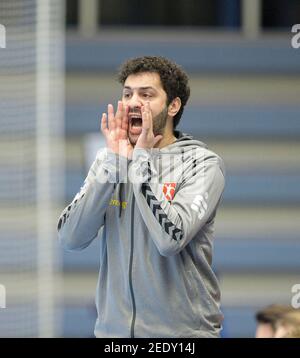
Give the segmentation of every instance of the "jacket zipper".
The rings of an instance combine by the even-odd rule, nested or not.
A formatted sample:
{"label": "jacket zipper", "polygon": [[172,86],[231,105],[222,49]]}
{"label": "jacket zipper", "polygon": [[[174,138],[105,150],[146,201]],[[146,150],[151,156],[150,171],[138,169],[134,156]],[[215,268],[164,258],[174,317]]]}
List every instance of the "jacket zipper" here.
{"label": "jacket zipper", "polygon": [[134,294],[132,282],[132,272],[133,260],[134,240],[134,211],[135,201],[134,192],[133,195],[132,201],[131,218],[131,246],[130,251],[129,272],[129,284],[132,302],[132,310],[133,308],[131,326],[130,330],[130,334],[131,338],[134,338],[134,328],[136,316],[136,307]]}

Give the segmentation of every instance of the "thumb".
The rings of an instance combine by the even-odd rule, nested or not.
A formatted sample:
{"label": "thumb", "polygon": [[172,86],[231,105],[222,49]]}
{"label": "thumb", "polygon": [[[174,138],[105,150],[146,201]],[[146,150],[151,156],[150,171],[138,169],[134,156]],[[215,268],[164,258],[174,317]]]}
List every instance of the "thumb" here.
{"label": "thumb", "polygon": [[154,139],[154,143],[153,147],[164,137],[161,135],[157,135]]}

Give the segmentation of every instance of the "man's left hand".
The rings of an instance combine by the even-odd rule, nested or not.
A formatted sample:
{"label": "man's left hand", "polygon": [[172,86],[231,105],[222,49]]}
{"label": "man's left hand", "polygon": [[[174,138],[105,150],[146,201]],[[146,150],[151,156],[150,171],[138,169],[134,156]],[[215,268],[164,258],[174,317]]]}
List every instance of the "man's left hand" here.
{"label": "man's left hand", "polygon": [[155,136],[153,132],[153,120],[149,102],[148,101],[144,107],[143,105],[141,109],[142,115],[142,131],[139,137],[135,146],[135,148],[152,149],[150,148],[156,147],[155,146],[163,137],[164,136],[160,135]]}

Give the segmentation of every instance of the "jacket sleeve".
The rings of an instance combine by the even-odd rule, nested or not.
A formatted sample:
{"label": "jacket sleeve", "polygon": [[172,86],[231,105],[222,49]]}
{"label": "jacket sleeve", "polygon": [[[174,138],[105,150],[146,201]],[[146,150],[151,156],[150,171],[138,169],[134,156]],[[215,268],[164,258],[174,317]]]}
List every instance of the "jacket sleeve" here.
{"label": "jacket sleeve", "polygon": [[124,172],[127,165],[127,158],[120,157],[105,149],[98,152],[97,156],[90,169],[83,185],[72,201],[63,211],[58,222],[58,233],[59,241],[66,250],[81,250],[87,247],[98,234],[99,229],[103,226],[104,222],[105,214],[115,187],[115,183],[120,180],[120,172]]}
{"label": "jacket sleeve", "polygon": [[160,183],[152,168],[150,151],[136,149],[133,155],[133,162],[142,179],[138,183],[134,183],[134,192],[137,204],[141,212],[143,219],[160,254],[164,256],[170,256],[179,253],[193,238],[215,214],[219,202],[224,189],[225,182],[223,162],[221,158],[211,152],[202,159],[190,161],[190,165],[185,168],[183,172],[183,180],[177,184],[176,192],[173,200],[169,202],[163,195],[163,183]]}

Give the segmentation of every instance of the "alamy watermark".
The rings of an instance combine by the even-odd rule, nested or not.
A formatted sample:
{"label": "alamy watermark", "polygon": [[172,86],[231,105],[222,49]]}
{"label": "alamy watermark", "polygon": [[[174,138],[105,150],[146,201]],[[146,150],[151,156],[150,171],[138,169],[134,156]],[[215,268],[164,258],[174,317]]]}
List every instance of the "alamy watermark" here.
{"label": "alamy watermark", "polygon": [[0,309],[2,308],[6,308],[6,289],[4,285],[0,284]]}
{"label": "alamy watermark", "polygon": [[[206,163],[207,152],[206,148],[197,147],[190,149],[180,148],[175,152],[160,152],[158,148],[146,149],[139,148],[135,150],[135,156],[131,162],[124,160],[128,155],[124,151],[122,156],[116,156],[106,148],[103,148],[98,151],[96,162],[101,162],[106,158],[107,160],[104,166],[105,171],[96,171],[96,178],[99,183],[105,183],[108,181],[111,183],[124,183],[131,182],[132,184],[153,183],[177,182],[187,177],[189,178],[189,185],[195,181],[204,180],[207,173],[205,169]],[[111,174],[107,178],[107,171]]]}
{"label": "alamy watermark", "polygon": [[294,26],[293,24],[291,31],[293,33],[297,33],[292,37],[291,41],[291,44],[294,49],[296,49],[300,48],[300,24],[295,24]]}
{"label": "alamy watermark", "polygon": [[291,291],[294,295],[292,296],[291,305],[292,307],[296,309],[300,308],[300,284],[296,284],[292,286]]}
{"label": "alamy watermark", "polygon": [[0,48],[6,48],[6,29],[4,25],[0,24]]}

